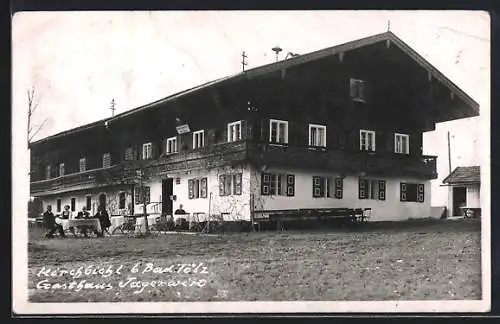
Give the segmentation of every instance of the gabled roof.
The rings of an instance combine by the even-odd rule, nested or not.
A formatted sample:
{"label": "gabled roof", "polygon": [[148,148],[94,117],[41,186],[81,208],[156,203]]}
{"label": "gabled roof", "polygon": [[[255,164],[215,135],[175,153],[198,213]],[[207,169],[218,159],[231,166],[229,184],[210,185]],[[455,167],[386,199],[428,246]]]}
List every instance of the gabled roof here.
{"label": "gabled roof", "polygon": [[445,184],[461,184],[480,183],[480,166],[470,166],[466,167],[458,167],[442,181]]}
{"label": "gabled roof", "polygon": [[414,60],[418,64],[427,70],[431,76],[435,78],[441,82],[466,103],[479,115],[479,104],[475,101],[415,51],[390,31],[382,33],[363,38],[342,44],[320,50],[297,56],[284,60],[250,69],[233,75],[214,80],[192,88],[180,92],[154,102],[119,114],[113,117],[108,118],[59,133],[34,142],[30,145],[33,145],[70,134],[98,126],[104,126],[106,122],[111,122],[142,111],[150,109],[188,95],[214,86],[245,79],[282,70],[293,66],[302,64],[370,45],[383,41],[389,41],[393,43]]}

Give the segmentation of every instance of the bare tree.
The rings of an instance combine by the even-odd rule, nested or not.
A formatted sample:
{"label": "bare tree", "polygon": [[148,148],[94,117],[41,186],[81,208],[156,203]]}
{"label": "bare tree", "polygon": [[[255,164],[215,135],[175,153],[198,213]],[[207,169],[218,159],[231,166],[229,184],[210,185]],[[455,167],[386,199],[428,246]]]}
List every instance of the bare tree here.
{"label": "bare tree", "polygon": [[32,140],[39,132],[43,127],[47,121],[47,118],[43,120],[43,122],[37,125],[33,125],[32,119],[35,112],[38,107],[39,103],[38,95],[34,84],[32,88],[27,90],[28,107],[27,134],[27,141],[28,147]]}

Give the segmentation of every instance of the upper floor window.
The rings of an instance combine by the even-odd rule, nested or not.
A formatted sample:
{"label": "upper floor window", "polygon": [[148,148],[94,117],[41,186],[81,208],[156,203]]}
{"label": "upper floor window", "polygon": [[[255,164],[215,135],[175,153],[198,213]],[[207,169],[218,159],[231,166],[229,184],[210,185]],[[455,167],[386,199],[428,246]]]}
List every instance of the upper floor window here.
{"label": "upper floor window", "polygon": [[45,171],[45,177],[46,179],[50,179],[51,177],[51,165],[47,165]]}
{"label": "upper floor window", "polygon": [[103,168],[109,168],[111,165],[111,157],[110,153],[104,153],[102,157],[102,164]]}
{"label": "upper floor window", "polygon": [[394,151],[395,153],[408,154],[409,154],[409,135],[396,133],[394,135],[394,145],[395,143]]}
{"label": "upper floor window", "polygon": [[287,144],[288,142],[288,122],[286,121],[270,119],[270,137],[269,141],[272,143],[280,143]]}
{"label": "upper floor window", "polygon": [[125,154],[125,160],[134,160],[134,152],[133,147],[128,147],[127,149],[126,147]]}
{"label": "upper floor window", "polygon": [[365,81],[357,79],[352,79],[351,77],[350,82],[350,96],[352,100],[357,101],[364,102],[366,101],[365,92]]}
{"label": "upper floor window", "polygon": [[144,160],[153,158],[152,157],[152,143],[145,143],[144,145],[143,143],[142,158]]}
{"label": "upper floor window", "polygon": [[172,138],[168,138],[166,144],[166,153],[169,154],[177,153],[177,137],[170,137]]}
{"label": "upper floor window", "polygon": [[204,130],[200,130],[193,133],[193,149],[201,148],[204,147]]}
{"label": "upper floor window", "polygon": [[65,173],[65,167],[64,163],[60,163],[59,166],[59,176],[63,176]]}
{"label": "upper floor window", "polygon": [[360,150],[363,151],[375,151],[375,133],[374,131],[366,130],[360,130]]}
{"label": "upper floor window", "polygon": [[85,158],[80,158],[79,163],[79,171],[82,172],[86,171],[86,158],[84,157]]}
{"label": "upper floor window", "polygon": [[242,136],[241,127],[241,121],[235,121],[237,122],[230,123],[227,125],[228,129],[227,130],[228,134],[227,138],[228,142],[232,142],[241,140]]}
{"label": "upper floor window", "polygon": [[319,125],[309,124],[309,146],[326,147],[326,126],[322,125]]}

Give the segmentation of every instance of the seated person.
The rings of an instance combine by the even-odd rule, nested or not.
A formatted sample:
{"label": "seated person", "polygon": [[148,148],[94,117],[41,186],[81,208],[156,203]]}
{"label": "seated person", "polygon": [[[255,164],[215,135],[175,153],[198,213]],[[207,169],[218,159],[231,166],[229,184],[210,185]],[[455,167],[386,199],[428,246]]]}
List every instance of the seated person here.
{"label": "seated person", "polygon": [[[187,220],[183,217],[179,217],[175,219],[175,223],[176,227],[184,228],[187,227]],[[176,215],[184,215],[189,214],[183,209],[183,205],[181,204],[180,204],[178,209],[173,213]]]}
{"label": "seated person", "polygon": [[[63,219],[70,219],[71,214],[70,207],[69,205],[65,205],[64,208],[63,212],[62,212],[60,217]],[[69,227],[70,232],[75,236],[76,236],[74,227]]]}
{"label": "seated person", "polygon": [[66,237],[64,233],[63,228],[61,225],[56,223],[54,214],[52,213],[52,209],[50,205],[48,205],[46,211],[43,215],[44,224],[47,231],[45,235],[48,238],[52,238],[54,234],[57,230],[62,238]]}
{"label": "seated person", "polygon": [[[99,235],[98,231],[93,226],[83,225],[84,226],[79,226],[81,233],[86,237],[88,237],[88,233],[87,235],[88,230],[94,231],[93,232],[97,235]],[[82,209],[83,210],[79,212],[76,218],[83,219],[88,219],[92,218],[86,208],[86,206],[83,206]]]}

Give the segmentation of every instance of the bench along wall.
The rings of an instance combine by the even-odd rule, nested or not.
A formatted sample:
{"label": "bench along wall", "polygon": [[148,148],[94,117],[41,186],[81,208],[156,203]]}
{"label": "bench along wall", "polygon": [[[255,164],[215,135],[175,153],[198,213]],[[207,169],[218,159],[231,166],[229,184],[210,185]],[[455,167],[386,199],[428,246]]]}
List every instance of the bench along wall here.
{"label": "bench along wall", "polygon": [[[431,216],[430,199],[430,181],[407,178],[363,177],[363,179],[385,180],[385,200],[373,199],[359,199],[359,177],[353,176],[346,176],[343,180],[342,198],[329,197],[313,198],[313,176],[337,178],[339,174],[317,171],[295,169],[269,168],[264,171],[253,169],[252,186],[255,197],[255,210],[270,210],[312,208],[372,208],[371,221],[387,221],[406,220],[410,218],[425,218]],[[262,171],[271,174],[294,175],[294,196],[287,196],[285,191],[282,195],[261,195],[261,175]],[[400,201],[400,183],[424,184],[424,198],[423,202]]]}

